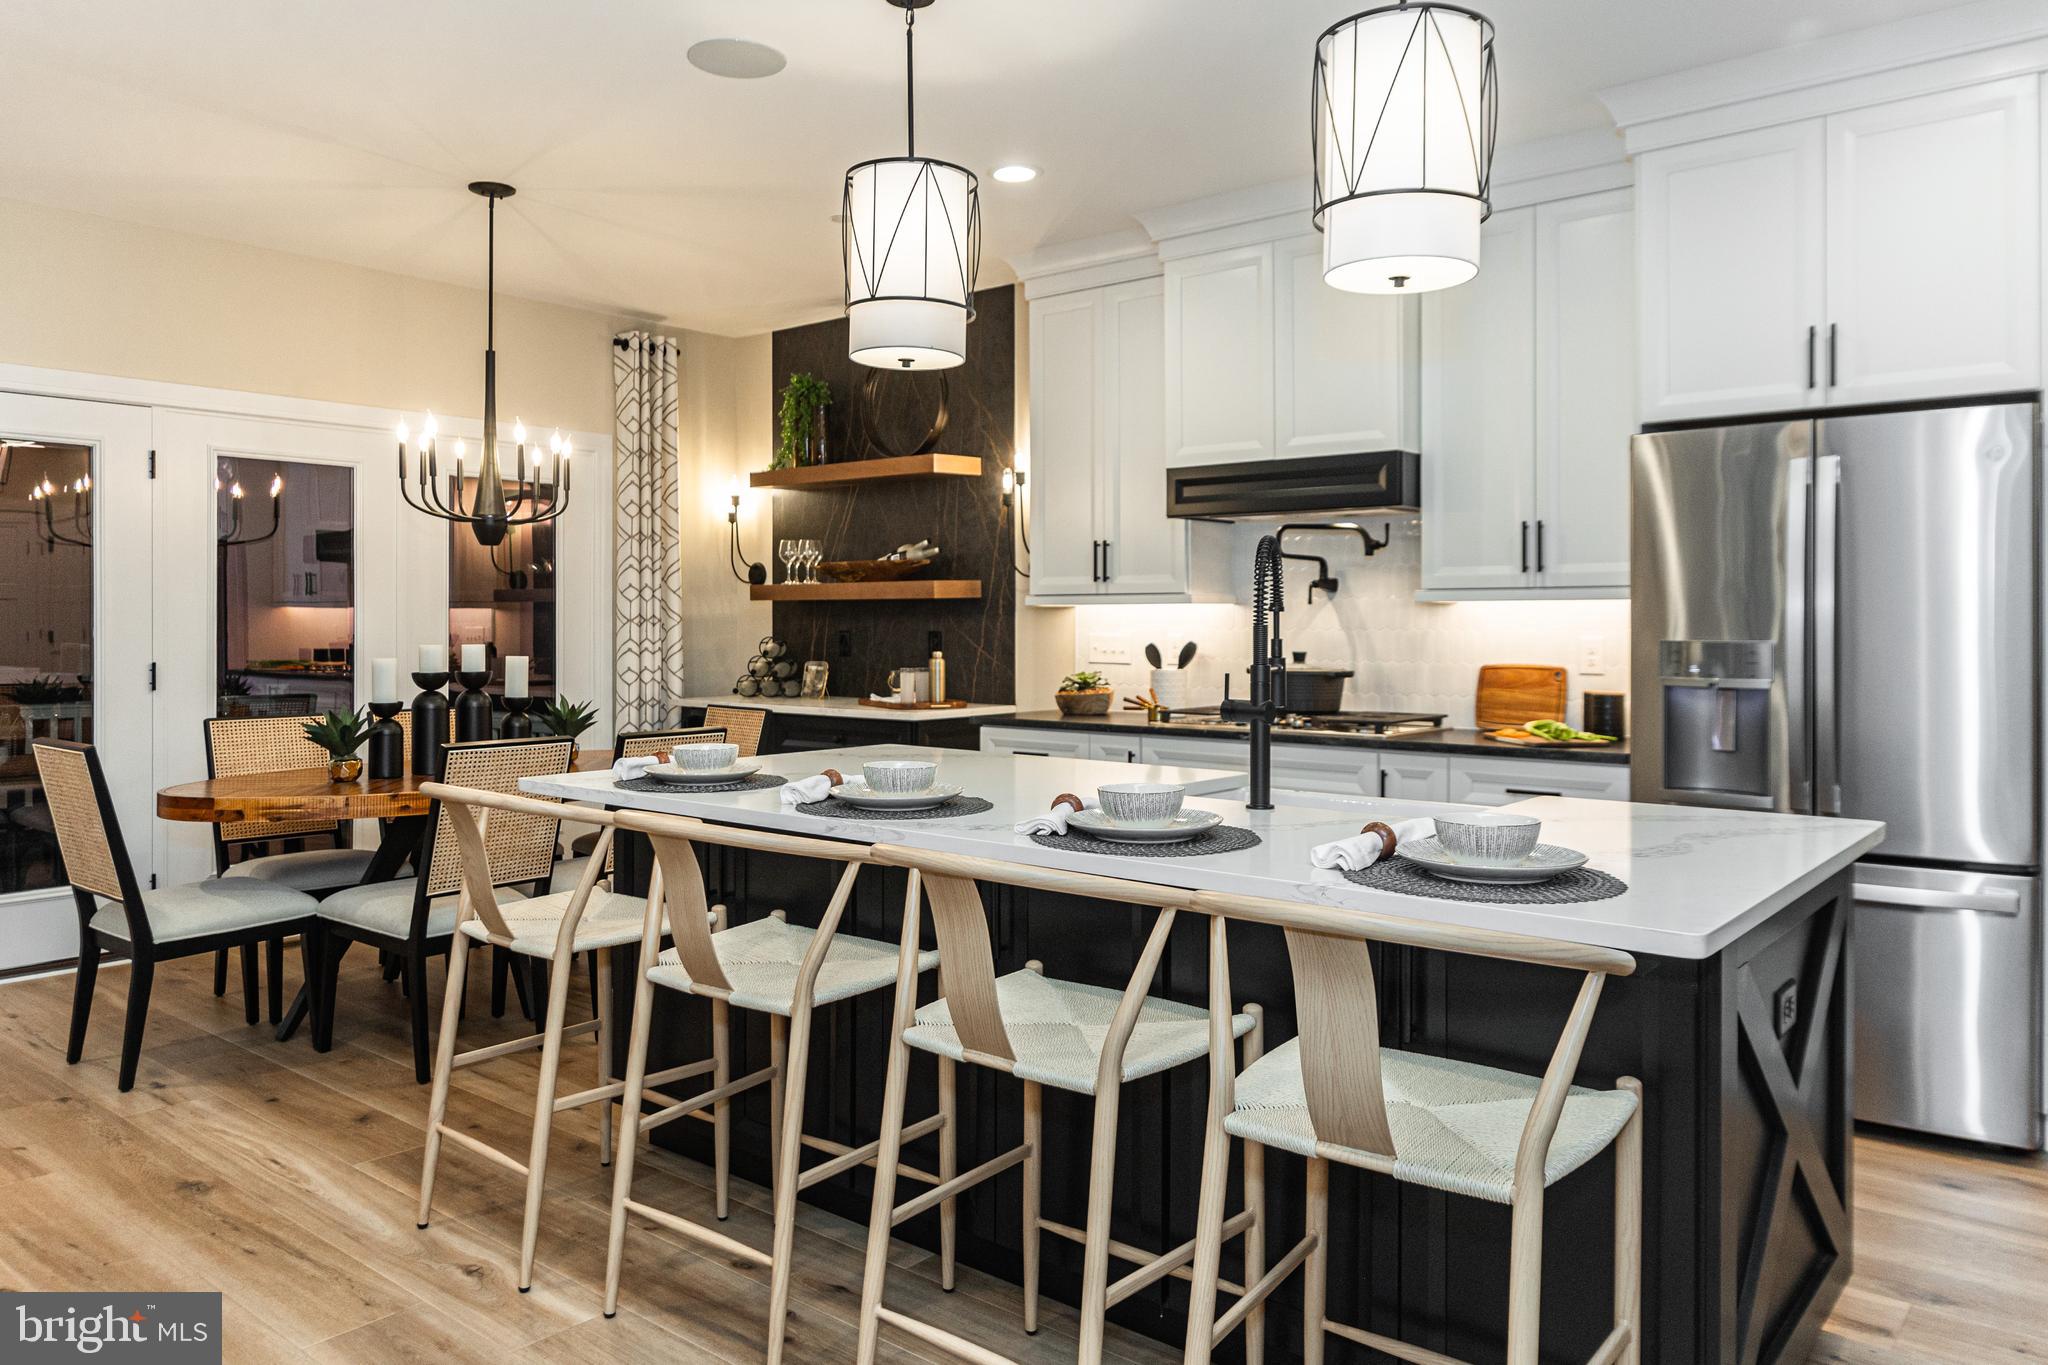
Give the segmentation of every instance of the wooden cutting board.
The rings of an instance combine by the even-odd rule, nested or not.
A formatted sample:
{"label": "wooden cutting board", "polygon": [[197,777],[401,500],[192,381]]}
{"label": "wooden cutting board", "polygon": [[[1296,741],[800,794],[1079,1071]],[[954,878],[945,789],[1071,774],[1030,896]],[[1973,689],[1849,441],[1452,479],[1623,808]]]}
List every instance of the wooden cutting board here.
{"label": "wooden cutting board", "polygon": [[1482,730],[1519,726],[1531,720],[1564,720],[1567,692],[1567,672],[1563,667],[1532,665],[1485,665],[1479,670],[1476,705],[1476,724]]}

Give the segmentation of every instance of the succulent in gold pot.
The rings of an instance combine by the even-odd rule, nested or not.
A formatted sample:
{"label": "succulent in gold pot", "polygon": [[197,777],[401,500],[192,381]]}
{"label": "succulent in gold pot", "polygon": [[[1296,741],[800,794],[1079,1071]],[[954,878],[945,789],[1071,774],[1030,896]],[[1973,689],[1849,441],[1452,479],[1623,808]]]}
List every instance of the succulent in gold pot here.
{"label": "succulent in gold pot", "polygon": [[1063,715],[1107,715],[1115,694],[1104,675],[1091,671],[1072,673],[1062,680],[1055,694],[1055,702]]}
{"label": "succulent in gold pot", "polygon": [[337,782],[353,782],[361,776],[364,761],[356,752],[368,738],[370,723],[367,712],[329,710],[320,720],[304,724],[303,729],[307,738],[329,754],[327,769],[330,779]]}

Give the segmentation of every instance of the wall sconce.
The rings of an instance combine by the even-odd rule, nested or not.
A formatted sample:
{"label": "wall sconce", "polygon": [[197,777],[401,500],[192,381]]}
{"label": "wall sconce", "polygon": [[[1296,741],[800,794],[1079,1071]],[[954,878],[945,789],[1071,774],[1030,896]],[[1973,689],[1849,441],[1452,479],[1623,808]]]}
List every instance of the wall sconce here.
{"label": "wall sconce", "polygon": [[737,581],[751,585],[761,585],[767,582],[767,571],[764,565],[748,560],[740,546],[737,525],[744,487],[736,478],[729,487],[730,507],[726,514],[730,532],[729,565]]}
{"label": "wall sconce", "polygon": [[[1001,505],[1006,512],[1016,505],[1018,533],[1027,557],[1031,550],[1021,505],[1016,503],[1016,495],[1023,490],[1026,480],[1026,471],[1006,466],[1001,473]],[[1028,578],[1030,569],[1026,566],[1013,566],[1018,574]]]}

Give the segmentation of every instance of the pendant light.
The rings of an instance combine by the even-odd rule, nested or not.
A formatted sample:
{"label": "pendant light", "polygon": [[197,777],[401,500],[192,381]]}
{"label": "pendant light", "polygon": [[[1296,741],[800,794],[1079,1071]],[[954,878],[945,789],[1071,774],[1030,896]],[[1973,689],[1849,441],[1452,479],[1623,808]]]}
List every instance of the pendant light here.
{"label": "pendant light", "polygon": [[1493,27],[1483,15],[1451,4],[1405,1],[1354,15],[1326,29],[1316,45],[1312,95],[1315,224],[1324,236],[1324,279],[1335,288],[1364,293],[1414,293],[1459,285],[1477,275],[1480,259],[1480,225],[1490,212],[1489,189],[1497,107]]}
{"label": "pendant light", "polygon": [[934,0],[886,0],[905,12],[907,154],[858,163],[846,172],[841,219],[850,359],[881,369],[945,369],[964,363],[966,324],[972,320],[980,243],[978,180],[962,166],[915,155],[914,28],[916,12]]}

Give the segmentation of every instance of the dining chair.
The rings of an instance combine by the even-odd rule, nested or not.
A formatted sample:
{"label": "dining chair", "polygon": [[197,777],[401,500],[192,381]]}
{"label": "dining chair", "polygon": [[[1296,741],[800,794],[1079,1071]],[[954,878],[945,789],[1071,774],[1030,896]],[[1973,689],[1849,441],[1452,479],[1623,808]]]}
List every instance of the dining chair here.
{"label": "dining chair", "polygon": [[[304,891],[316,898],[363,880],[375,851],[351,847],[351,826],[335,820],[270,821],[258,820],[213,823],[212,836],[216,876],[254,877]],[[304,736],[304,719],[291,715],[233,715],[208,718],[203,725],[209,779],[323,767],[329,759],[325,751]],[[283,942],[281,938],[267,943],[270,1021],[278,1022],[282,1006]],[[252,949],[244,948],[242,964],[246,1019],[257,1022],[256,963]],[[225,992],[227,952],[216,952],[214,990],[217,996]],[[272,851],[276,844],[299,844],[309,838],[328,840],[329,847]]]}
{"label": "dining chair", "polygon": [[[801,1190],[880,1158],[880,1138],[855,1147],[803,1133],[813,1016],[818,1008],[886,989],[915,992],[917,976],[937,965],[937,953],[910,951],[900,971],[890,945],[838,930],[866,853],[865,847],[634,811],[616,813],[617,827],[647,836],[655,858],[640,941],[629,1049],[610,1219],[604,1313],[616,1315],[628,1215],[639,1215],[735,1261],[768,1269],[771,1293],[765,1343],[768,1365],[779,1365],[784,1352],[796,1229],[796,1199]],[[729,1213],[730,1100],[763,1084],[769,1085],[773,1210],[771,1248],[765,1252],[699,1223],[630,1197],[640,1136],[678,1118],[712,1108],[715,1214],[722,1221]],[[789,923],[785,911],[722,928],[724,909],[711,907],[697,854],[698,845],[718,845],[844,865],[815,929]],[[656,988],[710,1001],[712,1057],[647,1074],[647,1058]],[[736,1008],[767,1014],[770,1026],[770,1064],[736,1080],[730,1076],[731,1011]],[[952,1089],[944,1087],[937,1112],[902,1130],[904,1136],[938,1133],[939,1172],[904,1172],[946,1191],[954,1181],[956,1138]],[[947,1289],[954,1285],[955,1212],[949,1198],[942,1211],[941,1280]],[[678,1099],[656,1087],[709,1071],[710,1088]],[[807,1146],[829,1158],[805,1170],[800,1161]],[[657,1098],[662,1107],[643,1115],[645,1096]],[[659,950],[664,927],[674,936],[674,947]]]}
{"label": "dining chair", "polygon": [[[620,732],[615,738],[613,762],[629,757],[647,757],[667,752],[680,745],[726,742],[726,732],[722,727],[708,725],[691,728],[630,732]],[[572,857],[558,864],[553,890],[566,890],[575,885],[581,874],[581,860],[589,855],[598,838],[596,831],[574,839],[570,846]]]}
{"label": "dining chair", "polygon": [[80,946],[66,1059],[76,1065],[82,1054],[102,948],[125,950],[130,958],[130,979],[118,1082],[121,1092],[133,1089],[156,963],[228,947],[241,948],[246,963],[255,944],[305,928],[317,905],[311,896],[292,887],[255,878],[221,878],[145,891],[137,883],[96,750],[87,744],[37,739],[31,743],[79,918]]}
{"label": "dining chair", "polygon": [[740,758],[758,757],[764,743],[769,713],[766,709],[720,704],[713,704],[706,707],[702,723],[704,727],[722,728],[727,732],[728,742],[738,745]]}
{"label": "dining chair", "polygon": [[[430,805],[415,876],[349,887],[319,902],[314,924],[317,983],[314,993],[314,1046],[323,1053],[331,1048],[340,964],[351,943],[359,942],[400,957],[409,1006],[416,1077],[421,1085],[431,1080],[428,1025],[427,961],[451,950],[463,877],[460,853],[450,815],[439,800]],[[443,758],[441,785],[513,794],[521,777],[565,774],[573,758],[574,742],[565,737],[479,741],[450,745]],[[559,817],[522,814],[493,822],[488,873],[506,898],[545,893],[555,860]]]}
{"label": "dining chair", "polygon": [[[1084,1247],[1077,1360],[1092,1365],[1102,1361],[1107,1309],[1168,1276],[1199,1281],[1197,1240],[1158,1254],[1112,1237],[1111,1218],[1120,1099],[1124,1085],[1201,1059],[1243,1038],[1248,1062],[1260,1057],[1262,1012],[1256,1004],[1233,1009],[1227,989],[1214,986],[1217,946],[1211,948],[1212,987],[1205,1007],[1150,995],[1176,917],[1194,895],[1182,889],[877,844],[867,854],[875,864],[910,869],[898,952],[898,975],[862,1292],[858,1361],[874,1365],[883,1323],[930,1346],[983,1363],[1010,1359],[939,1324],[885,1306],[884,1295],[893,1227],[1014,1165],[1023,1166],[1021,1232],[1024,1330],[1037,1331],[1041,1233],[1050,1232]],[[1121,988],[1047,976],[1040,962],[997,977],[982,885],[1021,886],[1158,911],[1132,972]],[[942,1110],[950,1114],[956,1064],[964,1062],[1014,1076],[1023,1087],[1022,1144],[901,1205],[894,1203],[902,1143],[911,1133],[902,1120],[912,1050],[937,1056]],[[1046,1086],[1094,1100],[1085,1226],[1077,1228],[1044,1218],[1041,1203],[1045,1143],[1041,1097]],[[1216,1242],[1241,1236],[1246,1283],[1264,1279],[1264,1177],[1262,1164],[1248,1157],[1244,1172],[1245,1209],[1214,1228]],[[942,996],[920,1008],[915,1002],[913,968],[920,964],[920,912],[928,904],[936,935]],[[1257,1365],[1264,1343],[1256,1317],[1246,1356]],[[1137,1267],[1113,1282],[1108,1276],[1112,1259]]]}
{"label": "dining chair", "polygon": [[[1589,1361],[1636,1365],[1640,1352],[1642,1085],[1629,1076],[1602,1090],[1573,1085],[1604,981],[1633,972],[1633,958],[1616,950],[1369,913],[1204,891],[1194,894],[1194,909],[1210,915],[1218,949],[1226,918],[1280,927],[1288,946],[1300,1034],[1237,1072],[1221,1039],[1212,1035],[1210,1119],[1204,1153],[1196,1269],[1184,1359],[1200,1363],[1296,1268],[1303,1274],[1305,1365],[1321,1365],[1328,1335],[1405,1360],[1457,1365],[1451,1358],[1326,1316],[1331,1162],[1405,1183],[1511,1207],[1506,1352],[1507,1365],[1536,1365],[1539,1358],[1544,1191],[1612,1146],[1615,1150],[1613,1327]],[[1585,974],[1542,1077],[1381,1046],[1370,944],[1377,942],[1575,970]],[[1228,1140],[1247,1144],[1289,1152],[1307,1160],[1306,1235],[1219,1318],[1215,1309]]]}

